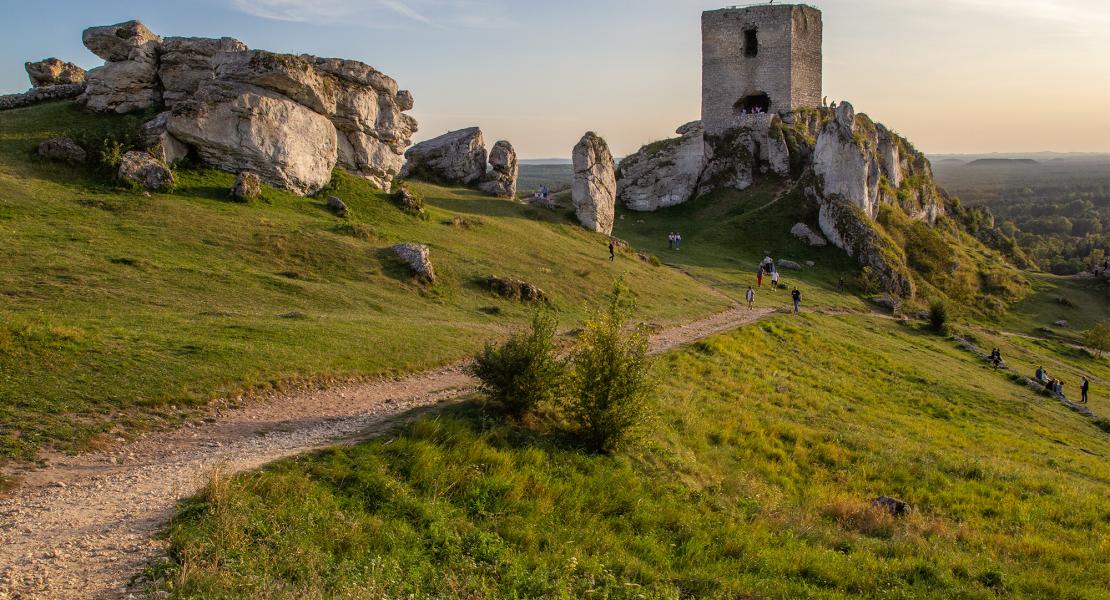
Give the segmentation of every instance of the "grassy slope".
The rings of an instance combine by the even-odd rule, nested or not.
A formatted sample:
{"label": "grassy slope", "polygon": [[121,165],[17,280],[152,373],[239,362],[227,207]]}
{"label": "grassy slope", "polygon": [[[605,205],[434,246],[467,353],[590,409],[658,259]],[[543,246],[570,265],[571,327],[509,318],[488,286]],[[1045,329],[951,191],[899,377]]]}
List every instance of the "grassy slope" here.
{"label": "grassy slope", "polygon": [[[220,480],[184,506],[170,533],[176,566],[164,571],[181,597],[517,597],[996,598],[1104,598],[1110,546],[1110,437],[1083,418],[968,359],[952,342],[888,320],[858,315],[774,318],[666,355],[657,366],[663,385],[655,399],[659,422],[647,443],[629,455],[602,457],[583,454],[543,425],[523,430],[470,405],[419,421],[387,438],[274,465],[260,472]],[[903,498],[916,507],[913,516],[897,521],[869,509],[868,501],[881,493]]]}
{"label": "grassy slope", "polygon": [[[493,297],[474,283],[475,278],[492,274],[520,276],[549,292],[569,326],[581,316],[583,301],[608,289],[616,276],[624,274],[653,321],[683,321],[723,308],[725,303],[682,274],[625,257],[609,264],[604,238],[584,231],[558,215],[460,190],[416,184],[427,197],[429,220],[407,216],[359,179],[343,177],[336,192],[354,213],[347,221],[331,215],[321,202],[266,188],[264,202],[244,205],[226,201],[233,176],[215,171],[181,170],[175,193],[144,196],[109,185],[94,171],[41,162],[30,154],[37,141],[70,129],[108,127],[113,118],[86,116],[66,102],[0,113],[0,245],[6,253],[0,275],[0,457],[32,457],[44,443],[69,450],[153,424],[187,417],[211,398],[256,385],[302,378],[387,374],[426,368],[463,357],[526,316],[528,308]],[[414,283],[385,249],[399,241],[427,242],[441,281],[428,290]],[[482,220],[469,228],[449,224],[456,215]]]}

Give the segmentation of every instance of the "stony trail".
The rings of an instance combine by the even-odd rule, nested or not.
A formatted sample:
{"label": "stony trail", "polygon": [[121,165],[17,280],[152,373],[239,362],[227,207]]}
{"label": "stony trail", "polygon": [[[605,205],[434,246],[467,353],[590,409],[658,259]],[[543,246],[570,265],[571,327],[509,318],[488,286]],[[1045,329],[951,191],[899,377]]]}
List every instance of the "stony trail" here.
{"label": "stony trail", "polygon": [[[119,598],[130,594],[129,581],[153,560],[165,554],[165,544],[154,536],[172,517],[176,501],[197,492],[217,469],[228,473],[256,468],[272,461],[340,442],[375,435],[443,403],[457,400],[475,389],[475,381],[466,373],[464,362],[399,379],[347,385],[280,396],[269,402],[223,412],[213,422],[186,426],[173,431],[152,433],[116,450],[59,458],[47,467],[29,474],[13,495],[0,500],[0,599],[61,598]],[[656,354],[751,322],[773,312],[769,309],[734,308],[687,324],[663,330],[651,337],[651,351]]]}

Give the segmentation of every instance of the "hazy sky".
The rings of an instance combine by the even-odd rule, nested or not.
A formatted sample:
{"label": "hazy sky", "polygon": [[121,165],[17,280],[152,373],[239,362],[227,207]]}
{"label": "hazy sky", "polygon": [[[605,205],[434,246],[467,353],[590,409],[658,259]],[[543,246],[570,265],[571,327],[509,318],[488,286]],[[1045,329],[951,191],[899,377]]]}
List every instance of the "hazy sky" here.
{"label": "hazy sky", "polygon": [[[0,92],[21,91],[29,86],[22,62],[54,55],[90,68],[101,63],[79,43],[82,28],[138,18],[160,35],[234,36],[259,49],[361,59],[395,78],[415,95],[420,140],[464,126],[481,125],[489,141],[509,138],[523,158],[566,157],[582,132],[592,129],[606,137],[618,156],[634,151],[639,145],[665,136],[700,113],[700,11],[728,3],[699,0],[144,0],[0,0]],[[901,133],[926,152],[1110,151],[1110,0],[812,0],[824,17],[824,90],[830,99],[844,99]]]}

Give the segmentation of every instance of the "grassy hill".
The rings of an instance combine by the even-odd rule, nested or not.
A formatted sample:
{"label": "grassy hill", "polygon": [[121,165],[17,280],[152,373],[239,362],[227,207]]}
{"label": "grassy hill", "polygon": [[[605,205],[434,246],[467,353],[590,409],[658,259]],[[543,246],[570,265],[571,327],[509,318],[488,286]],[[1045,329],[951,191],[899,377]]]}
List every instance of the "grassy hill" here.
{"label": "grassy hill", "polygon": [[[36,143],[54,135],[77,131],[89,140],[119,130],[136,119],[86,115],[67,102],[0,113],[0,241],[6,256],[0,280],[0,457],[33,458],[42,446],[68,450],[99,446],[150,427],[190,418],[211,398],[236,396],[255,387],[315,379],[383,375],[422,369],[463,358],[526,317],[530,308],[492,296],[475,281],[489,275],[518,276],[546,290],[570,327],[581,317],[584,301],[609,289],[614,278],[623,274],[646,310],[644,319],[661,323],[688,320],[723,308],[727,303],[681,273],[626,256],[608,263],[605,239],[578,228],[562,214],[541,211],[466,190],[414,184],[427,200],[427,219],[410,216],[395,207],[389,197],[355,178],[339,175],[334,192],[351,207],[352,217],[343,220],[327,211],[322,201],[265,188],[263,201],[243,205],[228,200],[232,175],[203,169],[179,168],[174,193],[146,195],[118,187],[97,167],[74,167],[42,161],[32,155]],[[391,244],[408,241],[429,244],[440,281],[429,288],[414,282],[387,250]]]}
{"label": "grassy hill", "polygon": [[[375,441],[276,464],[260,472],[218,479],[199,497],[185,503],[169,531],[173,562],[154,571],[178,597],[363,598],[427,597],[670,598],[1104,598],[1110,539],[1110,435],[1076,414],[993,371],[941,337],[886,319],[857,315],[781,316],[666,355],[656,366],[662,385],[652,405],[659,419],[645,444],[617,457],[591,455],[566,442],[555,425],[514,425],[472,403],[426,418]],[[910,517],[896,519],[869,506],[880,493],[904,499],[915,508]]]}

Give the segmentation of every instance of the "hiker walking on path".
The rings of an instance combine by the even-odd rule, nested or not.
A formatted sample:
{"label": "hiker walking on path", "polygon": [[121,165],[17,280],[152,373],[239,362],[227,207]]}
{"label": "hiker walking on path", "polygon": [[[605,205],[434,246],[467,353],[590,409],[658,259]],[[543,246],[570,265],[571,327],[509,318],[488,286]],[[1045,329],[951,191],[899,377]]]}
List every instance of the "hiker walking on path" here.
{"label": "hiker walking on path", "polygon": [[1088,402],[1089,385],[1089,381],[1087,377],[1083,375],[1082,382],[1080,387],[1081,395],[1081,402],[1085,404]]}
{"label": "hiker walking on path", "polygon": [[798,315],[801,295],[800,291],[795,287],[791,293],[793,304],[793,313]]}
{"label": "hiker walking on path", "polygon": [[755,296],[753,288],[749,285],[745,295],[749,310],[752,310],[754,302]]}
{"label": "hiker walking on path", "polygon": [[608,246],[609,252],[609,259],[611,262],[615,260],[615,244],[611,239]]}

